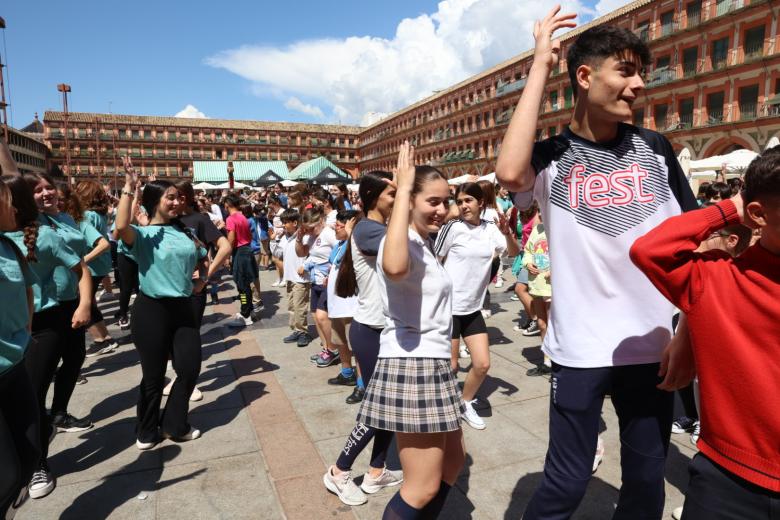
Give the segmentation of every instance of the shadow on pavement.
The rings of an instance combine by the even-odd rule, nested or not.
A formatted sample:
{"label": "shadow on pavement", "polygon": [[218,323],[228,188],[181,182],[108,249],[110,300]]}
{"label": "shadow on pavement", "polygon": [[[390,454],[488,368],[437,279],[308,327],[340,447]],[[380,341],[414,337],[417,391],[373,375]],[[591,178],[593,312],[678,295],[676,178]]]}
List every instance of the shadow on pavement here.
{"label": "shadow on pavement", "polygon": [[[162,474],[164,464],[173,460],[181,453],[181,447],[174,445],[168,445],[153,451],[139,453],[138,458],[132,463],[121,468],[113,474],[102,480],[98,486],[87,490],[77,496],[62,514],[60,519],[108,518],[118,507],[131,500],[137,500],[141,492],[150,495],[154,492],[195,477],[208,470],[202,468],[180,477],[164,481],[159,481]],[[132,472],[135,467],[145,467],[153,464],[157,466],[146,471]]]}
{"label": "shadow on pavement", "polygon": [[[604,519],[612,518],[618,497],[618,489],[595,476],[590,479],[585,496],[573,518]],[[528,473],[520,479],[513,490],[509,504],[504,515],[505,520],[515,520],[521,518],[533,494],[541,483],[543,472]]]}

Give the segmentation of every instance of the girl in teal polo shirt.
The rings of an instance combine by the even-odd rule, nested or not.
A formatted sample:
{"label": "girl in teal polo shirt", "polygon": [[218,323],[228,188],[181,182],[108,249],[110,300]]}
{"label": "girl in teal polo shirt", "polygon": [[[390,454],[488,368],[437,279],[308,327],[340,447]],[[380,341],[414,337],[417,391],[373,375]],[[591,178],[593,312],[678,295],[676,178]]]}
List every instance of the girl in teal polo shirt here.
{"label": "girl in teal polo shirt", "polygon": [[[5,517],[37,467],[40,459],[39,418],[35,394],[23,362],[24,355],[29,342],[33,303],[32,286],[35,278],[21,252],[14,242],[2,234],[17,229],[10,191],[4,182],[0,182],[0,255],[0,314],[2,318],[0,322],[0,464],[4,477],[0,479],[0,519]],[[0,147],[4,146],[0,139]]]}
{"label": "girl in teal polo shirt", "polygon": [[[46,394],[55,372],[59,359],[60,338],[71,324],[70,317],[65,316],[57,298],[57,288],[54,278],[54,270],[60,266],[73,270],[77,275],[81,274],[81,258],[49,227],[40,225],[38,220],[39,214],[31,189],[20,175],[5,175],[0,180],[10,189],[13,206],[16,212],[16,231],[4,232],[25,254],[31,270],[37,279],[33,286],[34,310],[32,321],[32,335],[33,339],[25,355],[25,366],[36,393],[41,426],[40,431],[41,456],[38,467],[34,473],[28,488],[31,498],[40,498],[49,494],[55,487],[55,480],[47,465],[48,445],[52,431],[45,405]],[[77,327],[86,324],[77,322]]]}
{"label": "girl in teal polo shirt", "polygon": [[[162,438],[169,438],[177,442],[198,439],[200,431],[190,426],[187,415],[190,398],[200,371],[201,347],[198,316],[190,300],[191,295],[199,293],[205,285],[205,280],[199,278],[194,284],[192,277],[197,264],[206,257],[206,251],[178,220],[180,203],[177,189],[168,181],[154,181],[146,184],[143,191],[141,203],[150,219],[148,227],[131,226],[131,207],[138,178],[128,157],[124,157],[126,180],[117,211],[116,230],[127,253],[138,264],[140,293],[134,304],[131,330],[141,363],[142,373],[137,411],[138,422],[136,446],[142,450],[153,448]],[[176,377],[161,417],[159,411],[165,379],[166,365],[169,358],[173,361]]]}
{"label": "girl in teal polo shirt", "polygon": [[92,280],[86,264],[83,259],[90,249],[84,236],[73,219],[66,213],[60,212],[58,191],[52,178],[46,174],[32,173],[23,177],[31,189],[39,212],[39,224],[50,228],[64,240],[66,244],[82,258],[80,276],[76,276],[74,272],[62,266],[55,268],[54,275],[58,300],[66,321],[71,326],[63,328],[58,351],[54,353],[62,362],[54,378],[53,396],[50,414],[52,424],[61,432],[80,432],[92,428],[93,424],[86,418],[79,419],[67,413],[67,408],[85,358],[85,324],[90,322],[92,285]]}
{"label": "girl in teal polo shirt", "polygon": [[[78,197],[84,210],[83,215],[78,217],[72,215],[87,239],[88,243],[94,248],[87,262],[93,282],[92,295],[91,320],[89,332],[94,340],[87,352],[87,357],[108,353],[119,347],[110,336],[104,322],[104,318],[97,305],[95,294],[98,290],[104,278],[109,275],[112,265],[110,244],[108,238],[108,230],[107,215],[109,200],[101,184],[93,180],[86,180],[78,183],[74,191]],[[92,229],[96,229],[99,233],[99,237],[92,235]]]}

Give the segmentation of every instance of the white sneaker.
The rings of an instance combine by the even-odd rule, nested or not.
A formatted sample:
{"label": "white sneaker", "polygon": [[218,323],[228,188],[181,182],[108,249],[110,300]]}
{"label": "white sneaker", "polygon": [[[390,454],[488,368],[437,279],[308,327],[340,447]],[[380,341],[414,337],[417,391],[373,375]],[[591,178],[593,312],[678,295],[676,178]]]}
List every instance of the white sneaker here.
{"label": "white sneaker", "polygon": [[371,477],[368,471],[364,476],[363,482],[360,487],[362,491],[368,494],[372,494],[377,492],[386,487],[391,487],[399,485],[403,482],[403,472],[399,470],[393,471],[383,467],[383,470],[379,477],[375,478]]}
{"label": "white sneaker", "polygon": [[477,401],[475,399],[471,401],[465,401],[466,410],[462,416],[465,422],[470,426],[475,429],[479,430],[483,430],[487,427],[484,421],[477,413],[473,407],[473,403]]}
{"label": "white sneaker", "polygon": [[480,311],[484,319],[487,319],[491,317],[492,315],[492,311],[488,309],[484,309]]}
{"label": "white sneaker", "polygon": [[284,284],[283,280],[278,280],[278,281],[270,285],[273,287],[282,287]]}
{"label": "white sneaker", "polygon": [[251,317],[243,317],[239,312],[232,320],[227,322],[226,325],[230,327],[243,327],[248,326],[253,324]]}
{"label": "white sneaker", "polygon": [[46,468],[42,467],[34,472],[28,487],[29,496],[34,499],[43,498],[52,492],[56,485],[56,480],[50,472]]}
{"label": "white sneaker", "polygon": [[502,288],[504,284],[504,282],[502,278],[498,278],[495,284],[495,288]]}
{"label": "white sneaker", "polygon": [[694,427],[693,431],[690,436],[690,440],[693,445],[696,446],[700,436],[701,427],[700,425],[700,421],[696,421],[694,425]]}
{"label": "white sneaker", "polygon": [[467,347],[466,345],[462,344],[459,347],[459,357],[462,358],[470,358],[470,352]]}
{"label": "white sneaker", "polygon": [[680,520],[682,517],[683,510],[683,506],[679,506],[672,511],[672,518],[675,520]]}
{"label": "white sneaker", "polygon": [[605,451],[604,444],[602,439],[599,435],[598,439],[597,446],[592,469],[592,473],[595,473],[602,462]]}
{"label": "white sneaker", "polygon": [[195,402],[199,401],[203,399],[203,395],[201,391],[196,387],[195,387],[191,395],[189,400],[193,402]]}
{"label": "white sneaker", "polygon": [[351,476],[351,472],[343,472],[338,475],[332,473],[333,467],[330,467],[323,477],[323,483],[328,490],[337,495],[340,500],[346,505],[355,506],[362,505],[368,500],[363,492],[354,482]]}
{"label": "white sneaker", "polygon": [[136,448],[142,451],[148,450],[156,446],[157,442],[143,442],[137,439],[136,442]]}
{"label": "white sneaker", "polygon": [[201,431],[195,428],[191,427],[188,433],[182,436],[176,437],[169,434],[163,434],[164,438],[172,440],[175,442],[182,442],[194,440],[198,439],[201,435]]}

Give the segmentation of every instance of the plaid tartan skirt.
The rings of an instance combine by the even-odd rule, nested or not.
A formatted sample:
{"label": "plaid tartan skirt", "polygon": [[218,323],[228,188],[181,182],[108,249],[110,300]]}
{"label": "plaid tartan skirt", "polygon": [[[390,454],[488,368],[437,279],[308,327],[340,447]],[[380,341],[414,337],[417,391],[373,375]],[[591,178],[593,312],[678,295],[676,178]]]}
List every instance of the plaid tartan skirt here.
{"label": "plaid tartan skirt", "polygon": [[460,428],[461,415],[466,411],[460,390],[452,373],[449,359],[419,358],[379,358],[359,410],[357,421],[372,427],[388,431],[411,433],[430,433],[454,431]]}

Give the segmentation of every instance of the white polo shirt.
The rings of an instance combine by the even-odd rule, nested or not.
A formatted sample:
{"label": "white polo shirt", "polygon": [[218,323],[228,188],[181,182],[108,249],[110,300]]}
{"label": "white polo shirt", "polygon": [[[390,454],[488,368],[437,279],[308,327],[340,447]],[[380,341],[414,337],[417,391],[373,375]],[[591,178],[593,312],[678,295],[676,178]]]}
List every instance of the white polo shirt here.
{"label": "white polo shirt", "polygon": [[380,337],[379,358],[406,358],[410,357],[448,359],[451,355],[452,301],[452,282],[449,275],[433,253],[431,241],[424,239],[410,228],[408,232],[409,242],[409,273],[399,281],[389,280],[382,269],[382,262],[386,237],[382,239],[377,257],[377,272],[383,302],[386,324]]}
{"label": "white polo shirt", "polygon": [[467,315],[481,310],[486,290],[489,283],[492,261],[495,255],[501,255],[507,248],[506,239],[494,223],[483,220],[476,226],[459,219],[451,220],[440,229],[434,249],[436,256],[444,260],[444,267],[453,282],[453,314],[459,316]]}
{"label": "white polo shirt", "polygon": [[[296,241],[296,235],[288,236],[285,235],[280,242],[279,247],[283,247],[283,259],[284,281],[291,281],[297,283],[310,283],[311,281],[308,273],[304,271],[304,276],[298,275],[298,269],[304,265],[306,257],[299,257],[295,249]],[[313,242],[313,237],[305,234],[302,240],[304,245],[309,244]]]}
{"label": "white polo shirt", "polygon": [[385,317],[382,299],[382,291],[379,285],[376,269],[378,249],[388,229],[384,224],[368,219],[362,219],[354,227],[351,238],[352,258],[358,292],[357,297],[358,305],[353,317],[354,321],[373,328],[383,328],[385,324]]}

